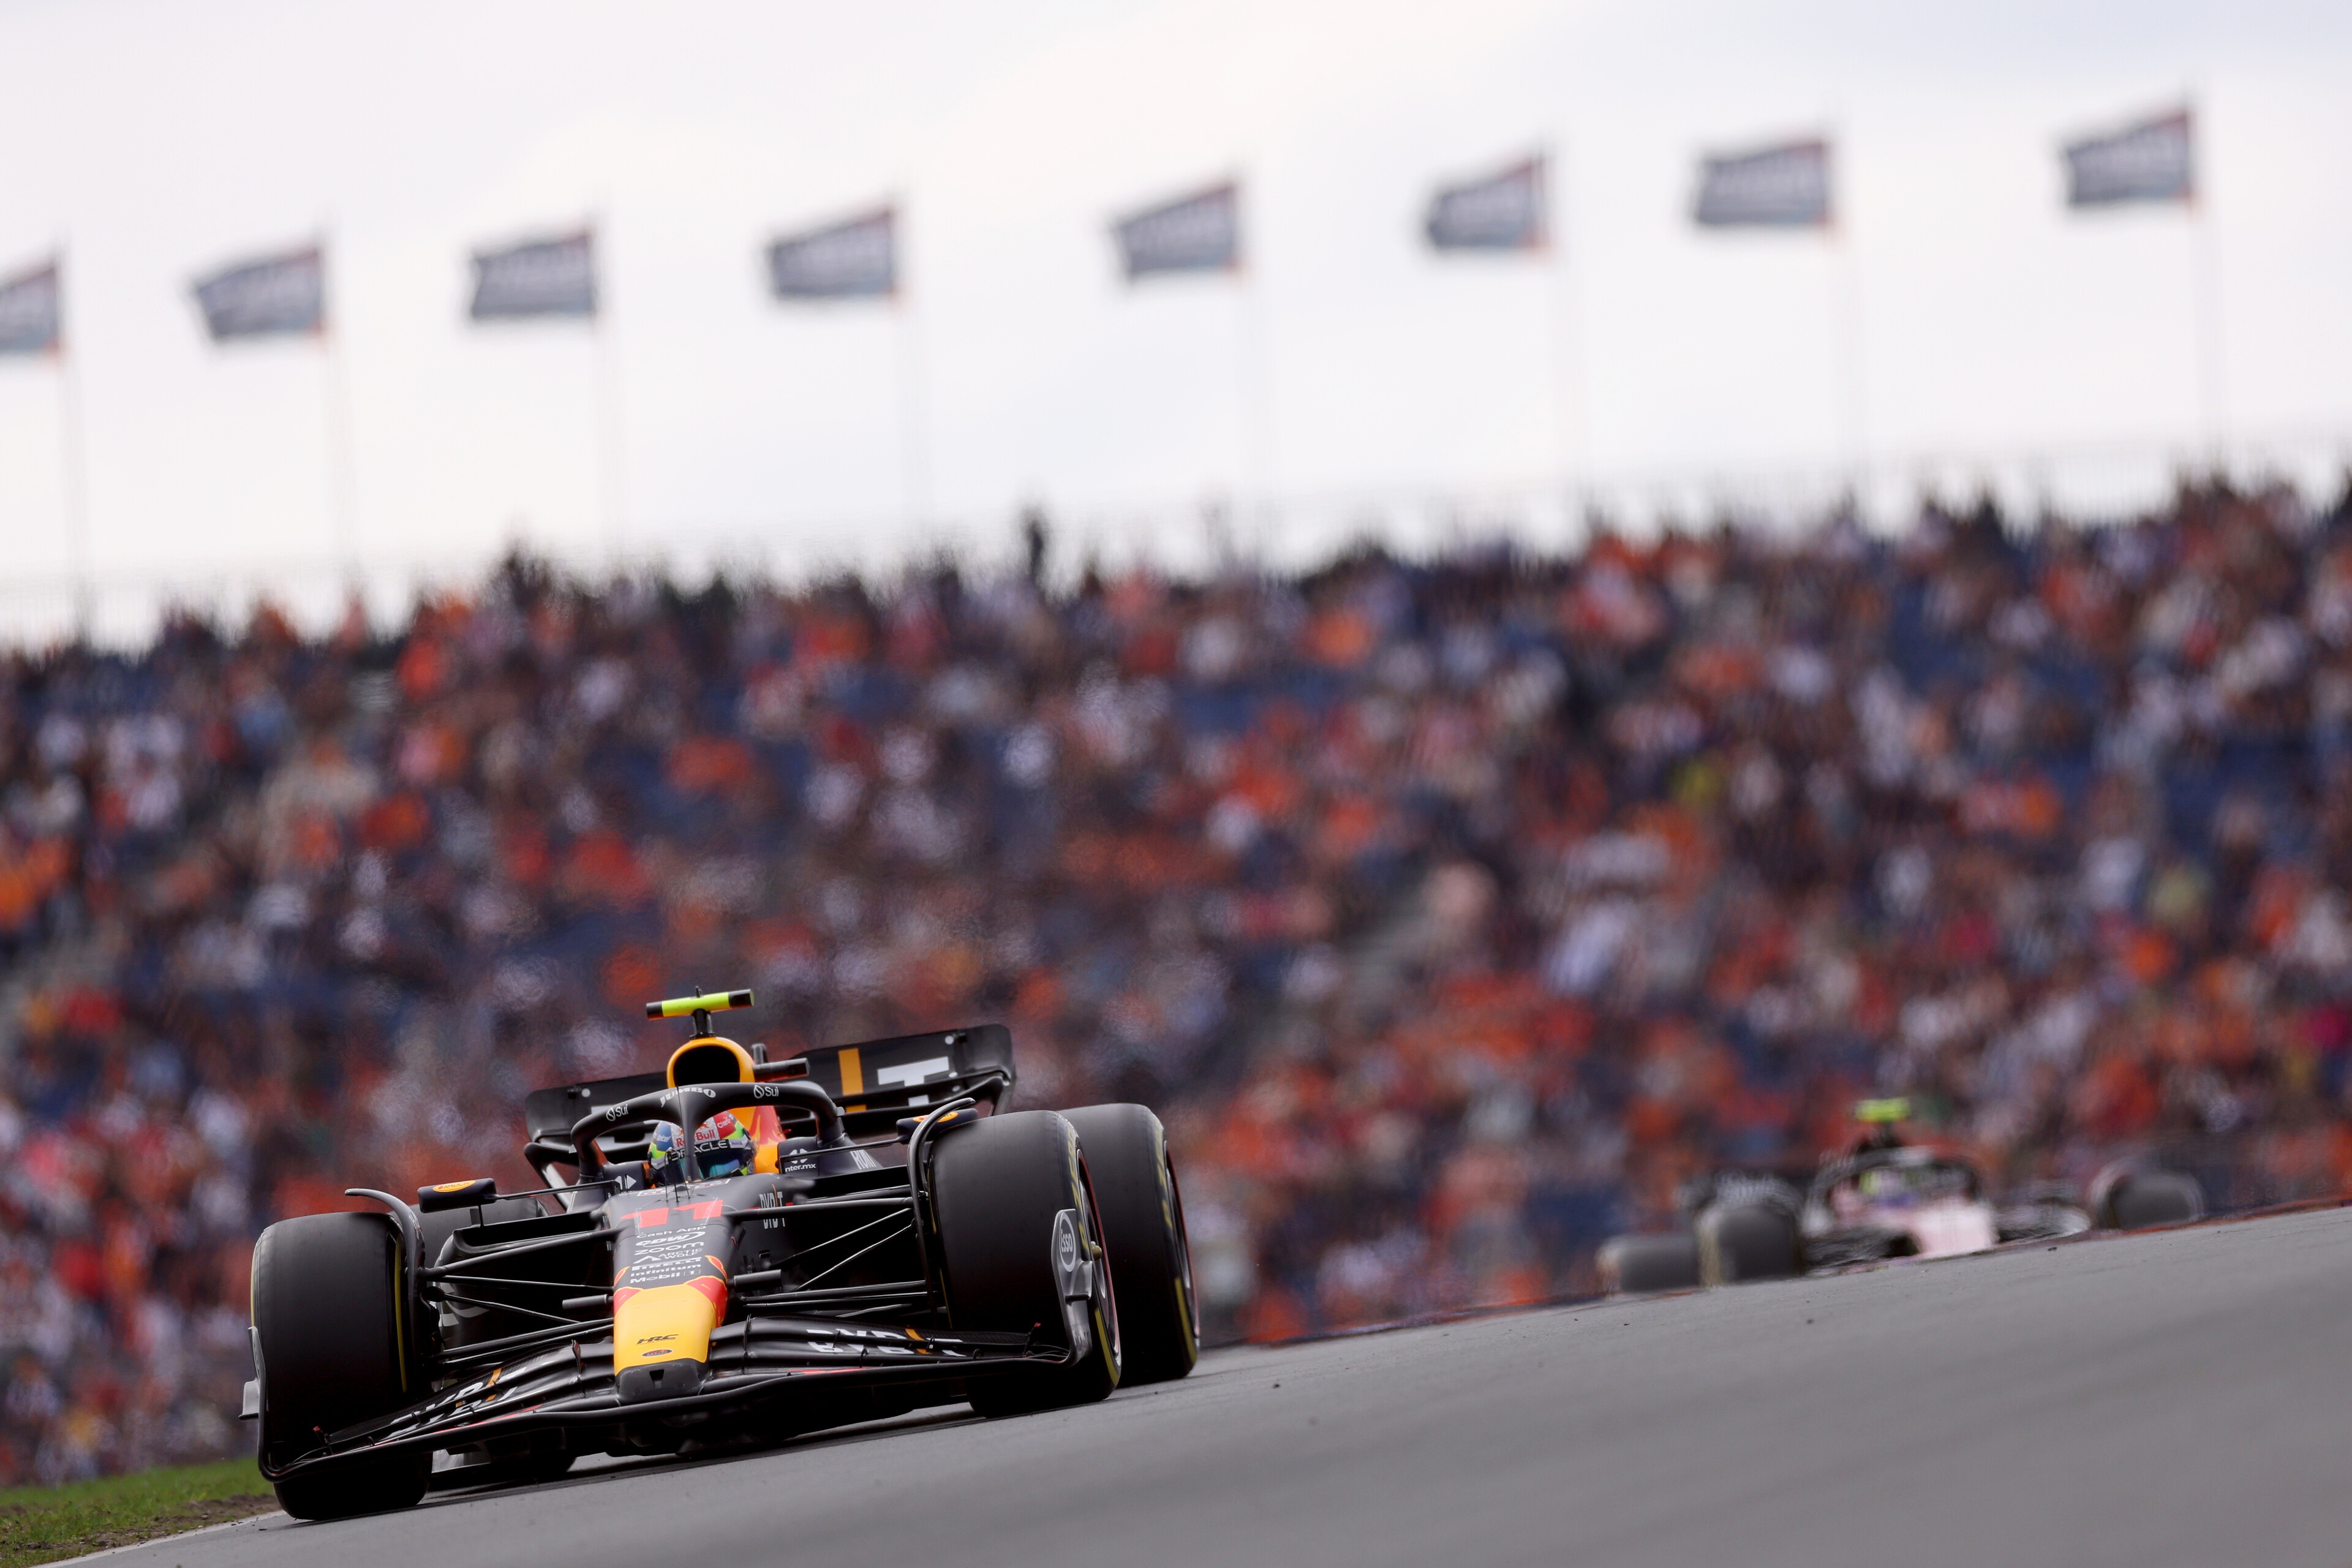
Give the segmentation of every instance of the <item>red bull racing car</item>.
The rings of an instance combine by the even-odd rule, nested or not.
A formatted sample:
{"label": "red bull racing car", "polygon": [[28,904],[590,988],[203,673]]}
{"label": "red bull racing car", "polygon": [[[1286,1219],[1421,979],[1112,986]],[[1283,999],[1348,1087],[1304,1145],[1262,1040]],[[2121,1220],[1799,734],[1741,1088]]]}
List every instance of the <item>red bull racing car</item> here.
{"label": "red bull racing car", "polygon": [[991,1417],[1102,1399],[1117,1385],[1185,1376],[1198,1357],[1198,1326],[1181,1200],[1160,1121],[1136,1104],[996,1113],[1015,1078],[1008,1031],[995,1025],[830,1047],[780,1063],[713,1033],[710,1014],[751,1004],[741,990],[647,1005],[649,1017],[691,1017],[694,1030],[660,1073],[552,1087],[526,1097],[527,1157],[546,1186],[502,1195],[488,1177],[427,1186],[415,1201],[353,1188],[383,1210],[301,1215],[266,1229],[253,1257],[251,1333],[256,1367],[244,1413],[259,1423],[259,1464],[289,1513],[314,1520],[410,1506],[434,1483],[553,1478],[581,1455],[709,1451],[961,1400]]}

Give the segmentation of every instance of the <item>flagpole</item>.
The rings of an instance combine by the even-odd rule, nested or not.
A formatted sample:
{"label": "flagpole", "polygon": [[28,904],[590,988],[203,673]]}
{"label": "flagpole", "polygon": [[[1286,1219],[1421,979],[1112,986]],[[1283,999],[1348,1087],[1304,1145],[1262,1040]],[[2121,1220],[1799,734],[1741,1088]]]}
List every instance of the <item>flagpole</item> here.
{"label": "flagpole", "polygon": [[627,546],[622,496],[623,480],[618,354],[610,329],[601,310],[593,332],[593,348],[595,363],[595,441],[598,457],[598,488],[607,556],[617,569]]}
{"label": "flagpole", "polygon": [[1843,220],[1833,204],[1829,223],[1831,304],[1836,367],[1839,437],[1855,510],[1863,508],[1868,479],[1865,372],[1864,361],[1862,289],[1858,254],[1849,221]]}
{"label": "flagpole", "polygon": [[1584,453],[1583,403],[1577,382],[1580,322],[1576,306],[1567,216],[1565,157],[1546,160],[1549,205],[1546,245],[1552,253],[1547,269],[1553,413],[1552,446],[1563,505],[1568,509],[1568,531],[1573,531],[1582,510],[1576,505]]}
{"label": "flagpole", "polygon": [[2226,374],[2221,310],[2221,289],[2218,244],[2210,213],[2200,202],[2191,214],[2192,243],[2195,248],[2195,282],[2200,415],[2204,438],[2217,467],[2226,460],[2227,427]]}
{"label": "flagpole", "polygon": [[325,332],[321,356],[335,553],[351,589],[356,593],[362,587],[357,535],[354,457],[347,378],[340,334],[331,328]]}
{"label": "flagpole", "polygon": [[1861,288],[1859,261],[1850,235],[1841,228],[1832,234],[1832,307],[1835,319],[1840,438],[1857,503],[1867,485],[1868,465]]}
{"label": "flagpole", "polygon": [[900,404],[902,500],[911,536],[919,536],[929,521],[930,501],[925,411],[927,382],[918,313],[904,292],[893,289],[893,301],[898,316],[898,399]]}
{"label": "flagpole", "polygon": [[[320,329],[322,393],[332,538],[331,548],[352,595],[362,593],[356,532],[354,461],[343,349],[331,302],[322,303]],[[320,244],[322,279],[327,263],[328,241],[323,236]]]}
{"label": "flagpole", "polygon": [[[594,363],[594,442],[598,461],[598,489],[608,559],[615,572],[621,568],[626,545],[624,489],[623,422],[618,348],[611,321],[609,302],[599,287],[592,331]],[[591,232],[606,231],[601,213]],[[609,262],[598,270],[609,276]]]}
{"label": "flagpole", "polygon": [[1238,261],[1235,267],[1237,405],[1241,439],[1241,511],[1245,519],[1255,514],[1260,549],[1266,549],[1276,524],[1273,489],[1274,447],[1264,312],[1255,275]]}
{"label": "flagpole", "polygon": [[[68,565],[74,600],[74,619],[77,641],[87,643],[94,634],[95,605],[89,552],[89,525],[80,395],[77,366],[61,323],[57,341],[56,381],[58,403],[59,446],[67,528]],[[61,317],[65,253],[60,246],[56,263]]]}
{"label": "flagpole", "polygon": [[2188,195],[2191,250],[2192,287],[2200,437],[2217,471],[2226,461],[2226,379],[2218,241],[2202,184],[2192,178]]}

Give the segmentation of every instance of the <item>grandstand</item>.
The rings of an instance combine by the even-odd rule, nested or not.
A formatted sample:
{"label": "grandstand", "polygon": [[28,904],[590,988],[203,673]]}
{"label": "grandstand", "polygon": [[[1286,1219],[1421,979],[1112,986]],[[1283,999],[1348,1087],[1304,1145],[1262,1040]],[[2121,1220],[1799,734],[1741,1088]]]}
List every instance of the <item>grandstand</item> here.
{"label": "grandstand", "polygon": [[458,1173],[520,1181],[519,1099],[540,1081],[649,1065],[665,1042],[636,1005],[688,983],[756,986],[748,1035],[779,1047],[986,1017],[1013,1026],[1032,1103],[1143,1098],[1171,1121],[1213,1331],[1261,1338],[1591,1289],[1599,1239],[1665,1210],[1678,1179],[1714,1162],[1802,1167],[1839,1136],[1855,1094],[1907,1092],[1938,1130],[2016,1181],[2079,1179],[2115,1153],[2160,1147],[2231,1206],[2341,1191],[2352,1172],[2344,1074],[2352,1038],[2352,507],[2211,484],[2099,530],[1929,508],[1891,540],[1853,527],[1596,536],[1572,552],[1464,547],[1420,560],[1359,548],[1308,572],[961,574],[944,565],[887,581],[573,581],[531,558],[415,606],[396,631],[305,636],[268,610],[236,628],[180,616],[135,653],[68,647],[0,661],[0,1485],[234,1451],[250,1241],[269,1219]]}

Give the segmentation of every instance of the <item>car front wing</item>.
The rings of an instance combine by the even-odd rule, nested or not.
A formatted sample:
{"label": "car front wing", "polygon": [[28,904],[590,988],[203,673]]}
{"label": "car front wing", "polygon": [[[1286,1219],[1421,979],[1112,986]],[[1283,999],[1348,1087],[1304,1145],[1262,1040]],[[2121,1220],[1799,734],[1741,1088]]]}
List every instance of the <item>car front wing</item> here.
{"label": "car front wing", "polygon": [[823,1399],[829,1390],[862,1385],[949,1382],[1021,1375],[1024,1370],[1066,1364],[1075,1358],[1069,1347],[1033,1334],[929,1330],[818,1319],[769,1317],[726,1324],[714,1331],[703,1377],[694,1392],[676,1396],[623,1402],[614,1376],[609,1325],[598,1324],[599,1336],[539,1349],[475,1374],[415,1405],[321,1437],[314,1447],[273,1466],[265,1451],[262,1471],[270,1480],[366,1455],[460,1447],[553,1428],[715,1420],[772,1404]]}

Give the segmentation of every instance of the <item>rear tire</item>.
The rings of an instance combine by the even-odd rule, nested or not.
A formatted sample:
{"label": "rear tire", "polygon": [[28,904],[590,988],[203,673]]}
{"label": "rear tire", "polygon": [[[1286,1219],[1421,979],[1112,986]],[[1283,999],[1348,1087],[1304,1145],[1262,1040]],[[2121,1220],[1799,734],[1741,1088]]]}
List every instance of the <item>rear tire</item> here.
{"label": "rear tire", "polygon": [[1629,1235],[1613,1237],[1601,1247],[1598,1262],[1605,1292],[1617,1295],[1638,1295],[1699,1289],[1702,1281],[1698,1247],[1695,1237],[1685,1231],[1661,1235]]}
{"label": "rear tire", "polygon": [[2193,1176],[2176,1172],[2144,1170],[2122,1174],[2101,1194],[2095,1221],[2103,1227],[2128,1230],[2193,1222],[2204,1217],[2205,1206],[2201,1186]]}
{"label": "rear tire", "polygon": [[[262,1404],[261,1441],[264,1461],[287,1462],[331,1433],[397,1410],[424,1395],[402,1239],[391,1219],[373,1213],[338,1213],[295,1217],[269,1226],[257,1244],[252,1265],[252,1313],[258,1343]],[[281,1507],[297,1518],[320,1520],[413,1506],[424,1494],[431,1457],[417,1451],[362,1458],[301,1471],[274,1484]]]}
{"label": "rear tire", "polygon": [[1715,1286],[1754,1280],[1790,1278],[1802,1272],[1801,1245],[1795,1219],[1780,1207],[1767,1205],[1714,1205],[1701,1212],[1695,1226],[1702,1282]]}
{"label": "rear tire", "polygon": [[972,1381],[967,1398],[983,1416],[1007,1415],[1101,1400],[1117,1386],[1121,1371],[1112,1279],[1100,1247],[1101,1226],[1075,1127],[1057,1112],[1038,1110],[992,1116],[942,1134],[931,1157],[929,1192],[951,1323],[959,1329],[1032,1333],[1066,1343],[1064,1305],[1051,1255],[1057,1215],[1074,1208],[1095,1261],[1095,1291],[1087,1310],[1092,1340],[1087,1357],[1066,1366],[1019,1369]]}
{"label": "rear tire", "polygon": [[1137,1104],[1108,1104],[1063,1112],[1077,1132],[1103,1224],[1103,1240],[1116,1288],[1122,1355],[1121,1386],[1181,1379],[1192,1370],[1200,1355],[1198,1317],[1182,1208],[1162,1125],[1152,1110]]}

